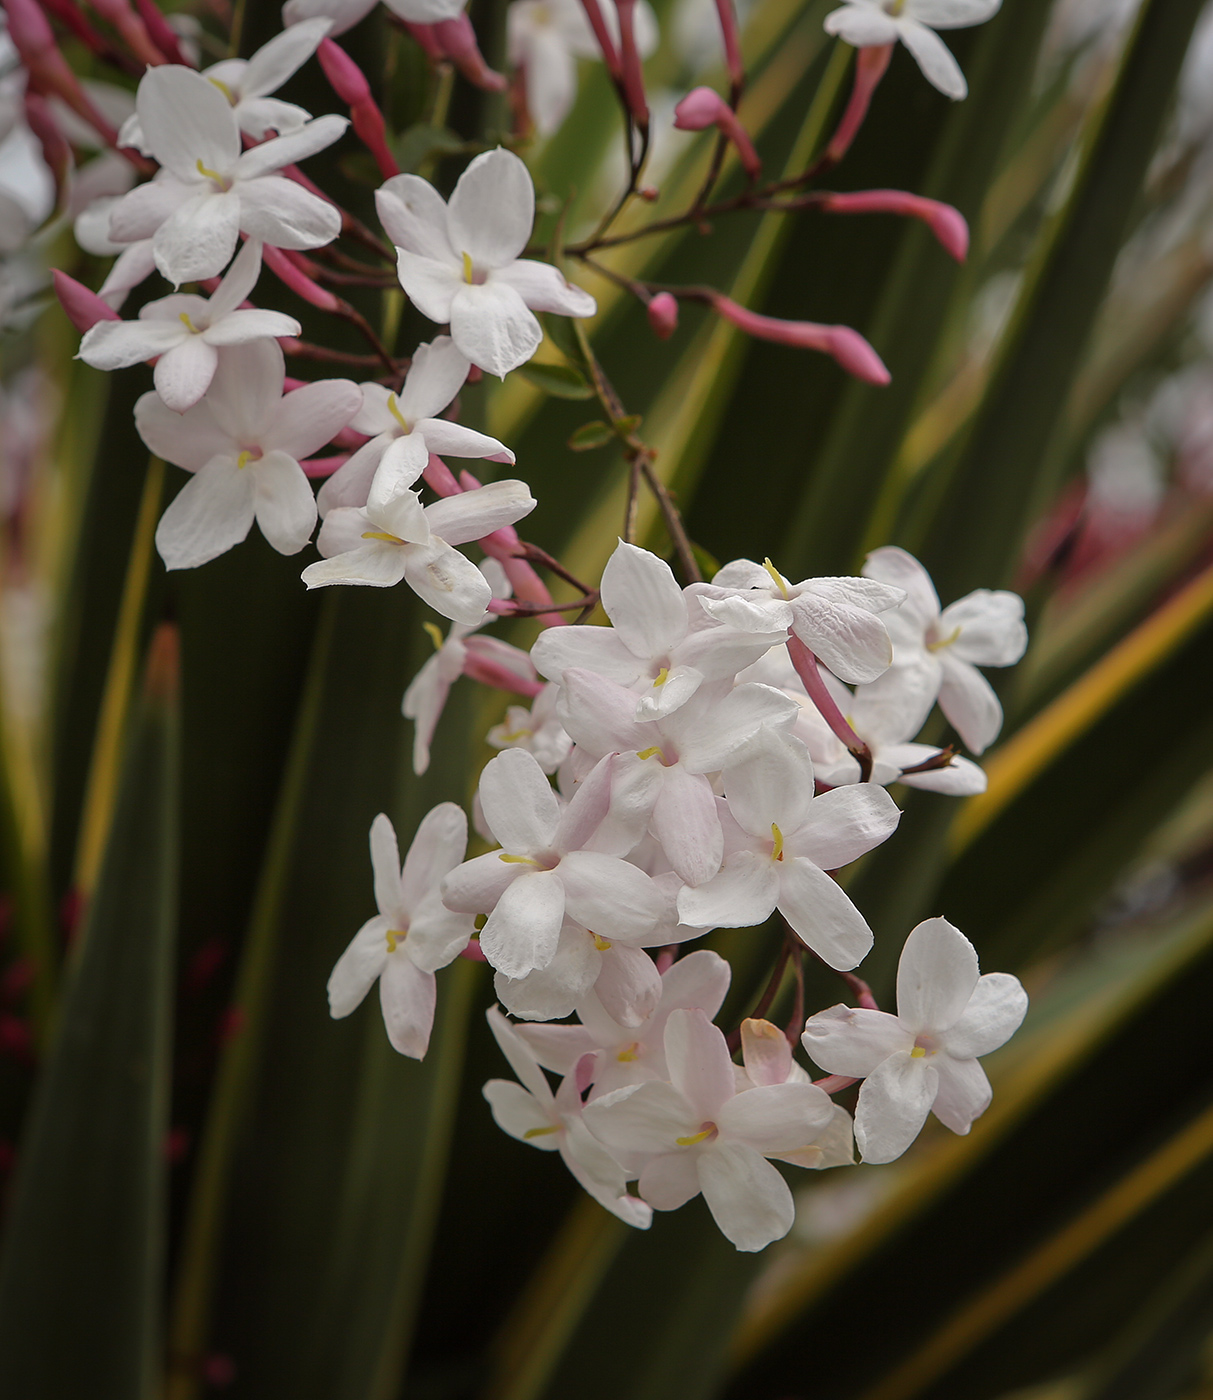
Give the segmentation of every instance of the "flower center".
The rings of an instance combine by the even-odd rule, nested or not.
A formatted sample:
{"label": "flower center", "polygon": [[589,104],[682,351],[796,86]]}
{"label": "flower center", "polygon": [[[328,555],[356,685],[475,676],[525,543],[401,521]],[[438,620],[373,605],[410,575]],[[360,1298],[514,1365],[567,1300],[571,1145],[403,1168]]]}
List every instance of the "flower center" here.
{"label": "flower center", "polygon": [[467,284],[474,284],[474,267],[472,258],[468,252],[462,251],[462,258],[464,279]]}
{"label": "flower center", "polygon": [[609,950],[613,946],[611,942],[594,932],[592,935],[596,949],[600,952],[604,952]]}
{"label": "flower center", "polygon": [[617,1062],[624,1063],[628,1063],[635,1062],[639,1057],[639,1041],[634,1041],[629,1044],[619,1051],[616,1056]]}
{"label": "flower center", "polygon": [[676,1138],[676,1145],[687,1147],[697,1145],[704,1141],[715,1137],[718,1133],[717,1126],[711,1122],[703,1123],[698,1132],[688,1136]]}
{"label": "flower center", "polygon": [[395,545],[402,545],[406,542],[398,537],[386,531],[371,531],[362,533],[361,538],[369,540],[377,540],[383,542],[391,543]]}
{"label": "flower center", "polygon": [[637,752],[637,757],[641,760],[646,760],[656,756],[662,765],[668,767],[677,762],[677,758],[671,758],[665,751],[661,745],[654,745]]}
{"label": "flower center", "polygon": [[387,401],[387,406],[389,411],[399,424],[405,435],[409,435],[412,430],[410,426],[403,416],[400,410],[397,397],[394,393],[389,393]]}
{"label": "flower center", "polygon": [[912,1058],[921,1058],[933,1055],[938,1051],[938,1045],[935,1037],[925,1033],[916,1038],[915,1044],[910,1053]]}
{"label": "flower center", "polygon": [[789,583],[774,566],[769,558],[764,558],[763,565],[785,600],[789,599]]}
{"label": "flower center", "polygon": [[775,861],[782,861],[784,857],[784,839],[778,824],[772,823],[771,828],[773,841],[772,858]]}
{"label": "flower center", "polygon": [[927,650],[933,653],[943,649],[951,645],[958,639],[961,634],[961,626],[957,625],[947,637],[929,642],[927,644]]}
{"label": "flower center", "polygon": [[394,953],[397,949],[398,943],[402,943],[408,937],[408,931],[399,929],[389,929],[385,935],[388,954]]}
{"label": "flower center", "polygon": [[530,1140],[537,1137],[554,1133],[558,1131],[558,1127],[554,1126],[548,1126],[532,1128],[526,1131],[523,1136],[525,1140]]}
{"label": "flower center", "polygon": [[430,638],[436,650],[441,651],[444,645],[444,639],[440,630],[436,624],[430,621],[426,621],[422,623],[423,629]]}
{"label": "flower center", "polygon": [[208,79],[216,88],[222,92],[232,106],[236,106],[239,100],[233,93],[229,86],[220,80],[214,77],[208,77]]}
{"label": "flower center", "polygon": [[219,173],[203,165],[202,160],[198,159],[196,163],[196,167],[200,174],[214,183],[220,191],[225,192],[231,188],[231,182]]}
{"label": "flower center", "polygon": [[238,469],[243,469],[251,462],[255,462],[261,459],[263,454],[259,447],[245,449],[241,451],[237,459],[237,465]]}
{"label": "flower center", "polygon": [[652,683],[654,687],[661,687],[666,683],[669,673],[669,667],[662,666],[654,679]]}
{"label": "flower center", "polygon": [[883,7],[884,11],[891,16],[900,16],[904,10],[905,0],[885,0]]}
{"label": "flower center", "polygon": [[182,311],[178,317],[190,333],[195,334],[200,333],[198,329],[193,323],[188,313]]}

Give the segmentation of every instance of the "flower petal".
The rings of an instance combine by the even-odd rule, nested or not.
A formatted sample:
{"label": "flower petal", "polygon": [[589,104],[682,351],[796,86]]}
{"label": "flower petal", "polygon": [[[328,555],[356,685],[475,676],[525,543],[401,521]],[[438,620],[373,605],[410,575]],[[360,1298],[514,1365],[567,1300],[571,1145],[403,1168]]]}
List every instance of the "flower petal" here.
{"label": "flower petal", "polygon": [[685,885],[678,895],[678,912],[681,922],[700,928],[725,927],[755,927],[765,922],[775,908],[779,895],[779,880],[772,860],[767,856],[752,851],[739,851],[729,856],[715,876],[696,887]]}
{"label": "flower petal", "polygon": [[448,336],[439,336],[431,343],[418,346],[398,398],[399,410],[406,421],[415,425],[419,419],[434,418],[449,406],[465,383],[469,369],[469,362]]}
{"label": "flower petal", "polygon": [[199,165],[225,176],[240,154],[240,138],[237,124],[227,100],[214,84],[193,70],[177,65],[168,64],[146,70],[136,93],[136,112],[147,143],[156,160],[180,180],[199,183],[203,178]]}
{"label": "flower petal", "polygon": [[467,820],[462,808],[454,802],[443,802],[432,809],[423,819],[418,827],[404,862],[399,884],[404,909],[414,910],[425,897],[436,890],[444,877],[464,860],[467,842]]}
{"label": "flower petal", "polygon": [[[333,144],[344,134],[349,125],[349,119],[335,114],[327,114],[316,118],[288,134],[272,138],[244,151],[236,164],[233,175],[240,185],[242,194],[245,186],[309,157]],[[301,189],[294,181],[288,182]]]}
{"label": "flower petal", "polygon": [[492,596],[491,588],[481,571],[469,560],[440,538],[436,537],[424,545],[406,545],[398,550],[404,557],[404,575],[411,588],[431,607],[443,616],[470,627],[480,625]]}
{"label": "flower petal", "polygon": [[386,434],[381,434],[365,443],[342,464],[323,484],[318,495],[318,506],[321,516],[326,516],[330,511],[343,507],[361,509],[366,506],[374,476],[385,449],[393,439]]}
{"label": "flower petal", "polygon": [[621,1025],[631,1028],[642,1026],[656,1008],[662,996],[662,980],[651,957],[642,950],[620,943],[614,943],[601,957],[600,967],[594,985],[595,992],[607,1013]]}
{"label": "flower petal", "polygon": [[705,776],[688,772],[681,763],[663,770],[661,785],[650,820],[650,830],[660,843],[671,866],[688,885],[699,886],[717,874],[723,855],[723,834],[711,787]]}
{"label": "flower petal", "polygon": [[78,357],[93,368],[108,371],[124,368],[166,353],[190,336],[183,326],[167,321],[141,319],[130,321],[99,321],[87,331],[81,342]]}
{"label": "flower petal", "polygon": [[621,541],[614,550],[603,571],[601,582],[601,598],[603,607],[623,641],[636,656],[643,658],[664,657],[687,633],[687,610],[683,595],[668,564],[650,552]]}
{"label": "flower petal", "polygon": [[723,1033],[712,1023],[701,1009],[678,1009],[670,1012],[665,1024],[664,1049],[670,1082],[686,1100],[694,1115],[705,1121],[714,1121],[735,1093],[734,1067]]}
{"label": "flower petal", "polygon": [[386,814],[380,813],[373,820],[369,834],[369,841],[376,903],[380,912],[385,918],[397,920],[396,928],[405,930],[407,907],[402,899],[401,882],[401,866],[397,838],[393,824]]}
{"label": "flower petal", "polygon": [[653,1080],[615,1090],[586,1105],[583,1118],[592,1133],[611,1150],[623,1153],[668,1153],[674,1148],[676,1137],[697,1133],[700,1121],[695,1110],[673,1084]]}
{"label": "flower petal", "polygon": [[478,285],[462,283],[454,291],[449,304],[449,318],[452,337],[459,348],[471,362],[485,371],[502,377],[530,359],[542,341],[542,330],[536,318],[516,291],[503,282],[494,279]]}
{"label": "flower petal", "polygon": [[809,1017],[801,1038],[802,1045],[815,1064],[828,1073],[857,1077],[869,1076],[890,1055],[913,1048],[913,1037],[893,1014],[865,1008],[852,1008],[840,1004]]}
{"label": "flower petal", "polygon": [[846,4],[824,17],[824,27],[827,33],[840,37],[846,42],[856,47],[883,45],[895,42],[898,37],[897,24],[877,6],[868,4]]}
{"label": "flower petal", "polygon": [[157,393],[168,408],[180,415],[199,402],[209,388],[218,365],[219,352],[199,336],[191,334],[161,355],[154,369],[153,377]]}
{"label": "flower petal", "polygon": [[882,1062],[861,1086],[855,1116],[855,1139],[864,1161],[874,1163],[890,1162],[901,1156],[920,1132],[938,1092],[940,1075],[925,1057],[913,1057],[909,1051],[898,1051]]}
{"label": "flower petal", "polygon": [[644,1200],[655,1209],[666,1211],[678,1209],[696,1196],[700,1191],[697,1154],[685,1151],[674,1151],[659,1155],[646,1164],[639,1178],[638,1189]]}
{"label": "flower petal", "polygon": [[327,991],[331,1016],[336,1019],[347,1017],[363,1000],[380,973],[387,955],[386,933],[390,922],[378,914],[363,925],[338,960],[328,980]]}
{"label": "flower petal", "polygon": [[300,335],[302,328],[299,322],[283,313],[252,308],[234,310],[224,315],[201,334],[208,344],[217,347],[233,346],[257,339],[273,338]]}
{"label": "flower petal", "polygon": [[1004,1044],[1019,1027],[1027,1011],[1028,997],[1018,979],[1007,973],[991,973],[980,977],[967,1006],[943,1037],[943,1044],[949,1055],[959,1059],[975,1058],[989,1053]]}
{"label": "flower petal", "polygon": [[967,84],[963,74],[953,55],[933,30],[903,14],[898,24],[899,37],[915,59],[927,80],[943,94],[955,100],[963,100],[967,95]]}
{"label": "flower petal", "polygon": [[792,631],[839,678],[850,683],[872,682],[888,668],[893,658],[893,648],[886,626],[877,614],[843,603],[839,603],[812,593],[804,593],[792,601],[793,622]]}
{"label": "flower petal", "polygon": [[772,823],[778,825],[785,837],[799,830],[815,814],[813,765],[808,749],[795,736],[771,729],[760,730],[733,757],[721,774],[730,812],[741,827],[755,837],[770,839]]}
{"label": "flower petal", "polygon": [[475,157],[460,177],[450,198],[447,219],[451,246],[458,254],[467,253],[478,270],[499,269],[514,261],[526,245],[534,223],[534,187],[529,171],[522,160],[511,152],[499,147]]}
{"label": "flower petal", "polygon": [[[639,938],[652,929],[663,911],[664,903],[659,889],[645,872],[621,859],[592,851],[573,851],[561,860],[558,871],[566,892],[567,906],[571,917],[592,931],[604,931],[606,936],[627,939]],[[506,751],[522,755],[524,750]]]}
{"label": "flower petal", "polygon": [[398,946],[395,952],[388,955],[380,979],[380,998],[383,1017],[389,1040],[399,1053],[418,1060],[423,1058],[428,1047],[436,1007],[436,981],[433,973],[420,970],[408,956],[405,948]]}
{"label": "flower petal", "polygon": [[518,1083],[499,1079],[487,1081],[481,1092],[488,1103],[495,1122],[505,1133],[543,1151],[557,1151],[559,1146],[557,1135],[552,1130],[552,1112]]}
{"label": "flower petal", "polygon": [[785,836],[795,855],[803,855],[823,870],[836,870],[857,859],[888,838],[897,827],[901,813],[885,789],[869,784],[856,784],[834,789],[815,798],[810,805],[807,819],[794,836],[785,830]]}
{"label": "flower petal", "polygon": [[931,1062],[938,1075],[939,1083],[932,1111],[950,1130],[961,1135],[967,1135],[974,1120],[986,1111],[992,1099],[992,1091],[986,1074],[976,1059],[953,1059],[950,1055],[943,1054],[933,1057]]}
{"label": "flower petal", "polygon": [[548,850],[554,842],[560,819],[559,803],[547,778],[532,755],[525,750],[511,749],[499,754],[484,767],[479,784],[479,796],[484,820],[496,839],[508,853],[532,856]]}
{"label": "flower petal", "polygon": [[640,674],[637,658],[626,646],[613,627],[586,626],[554,627],[542,631],[531,648],[531,660],[541,675],[550,680],[559,681],[566,669],[574,668],[594,672],[627,687],[638,679]]}
{"label": "flower petal", "polygon": [[276,247],[295,250],[316,248],[332,242],[340,233],[341,215],[333,205],[313,194],[294,181],[277,175],[266,175],[253,179],[244,179],[235,187],[239,192],[241,229],[250,236]]}
{"label": "flower petal", "polygon": [[238,468],[232,457],[216,457],[196,472],[162,515],[155,536],[157,548],[168,570],[196,567],[227,551],[246,537],[255,517],[255,487],[251,474]]}
{"label": "flower petal", "polygon": [[[451,263],[413,253],[403,248],[397,248],[397,276],[403,290],[421,314],[441,324],[451,320],[453,299],[466,286],[456,267]],[[460,344],[461,353],[468,354]]]}
{"label": "flower petal", "polygon": [[794,1222],[795,1211],[791,1193],[778,1170],[752,1149],[742,1143],[718,1141],[699,1156],[699,1178],[704,1198],[718,1227],[740,1252],[756,1252],[786,1235]]}
{"label": "flower petal", "polygon": [[949,605],[941,615],[938,626],[941,637],[948,637],[958,628],[959,634],[948,648],[951,656],[977,666],[1008,666],[1018,661],[1025,651],[1028,639],[1022,598],[1013,592],[980,589]]}
{"label": "flower petal", "polygon": [[345,379],[328,379],[306,384],[283,396],[274,407],[264,431],[264,446],[278,449],[301,461],[316,452],[347,424],[361,405],[363,395],[357,384]]}
{"label": "flower petal", "polygon": [[778,906],[801,939],[833,968],[845,971],[857,966],[872,946],[873,936],[864,918],[843,890],[817,866],[801,856],[789,859],[785,856],[780,873],[780,896]]}
{"label": "flower petal", "polygon": [[205,402],[199,404],[185,414],[174,413],[163,403],[158,394],[150,392],[138,398],[135,408],[135,426],[146,445],[155,455],[195,473],[218,455],[227,455],[234,461],[239,450],[231,435],[217,424],[210,404]]}
{"label": "flower petal", "polygon": [[490,280],[510,286],[532,310],[583,318],[595,315],[597,311],[596,299],[583,289],[567,281],[557,268],[549,264],[527,259],[520,259],[494,272]]}
{"label": "flower petal", "polygon": [[390,178],[380,187],[375,196],[377,212],[381,223],[395,247],[407,253],[443,264],[450,269],[453,277],[458,278],[459,256],[451,246],[447,230],[447,204],[429,182],[416,175],[405,174]]}
{"label": "flower petal", "polygon": [[812,1143],[817,1134],[828,1125],[832,1116],[833,1104],[824,1091],[810,1084],[790,1082],[760,1086],[735,1095],[720,1109],[717,1121],[722,1136],[741,1141],[765,1156],[796,1150]]}
{"label": "flower petal", "polygon": [[422,437],[429,452],[437,455],[471,458],[481,458],[513,464],[515,455],[497,439],[445,419],[421,418],[415,423],[417,434]]}
{"label": "flower petal", "polygon": [[332,21],[324,17],[301,21],[277,34],[252,55],[248,62],[241,86],[241,97],[263,96],[274,92],[290,78],[317,49],[321,41],[333,27]]}
{"label": "flower petal", "polygon": [[971,665],[945,651],[940,654],[942,673],[939,700],[941,709],[969,749],[976,754],[982,753],[997,736],[1002,726],[1003,713],[1000,701],[987,680]]}
{"label": "flower petal", "polygon": [[175,285],[217,275],[230,261],[236,244],[241,221],[242,201],[233,190],[217,191],[207,183],[199,193],[178,206],[153,234],[152,244],[156,266],[163,276]]}
{"label": "flower petal", "polygon": [[456,545],[480,539],[505,525],[513,524],[531,512],[537,504],[526,483],[516,479],[505,479],[437,501],[426,507],[426,518],[433,533],[449,543]]}
{"label": "flower petal", "polygon": [[530,1020],[549,1021],[568,1016],[593,985],[598,974],[601,960],[592,938],[581,928],[566,919],[554,956],[546,966],[514,980],[497,971],[494,978],[494,988],[499,1000],[512,1015]]}
{"label": "flower petal", "polygon": [[899,961],[897,984],[898,1017],[912,1034],[945,1032],[957,1023],[971,1000],[979,980],[978,957],[971,942],[944,918],[938,917],[919,923],[908,936]]}
{"label": "flower petal", "polygon": [[565,898],[564,889],[558,875],[551,871],[528,871],[515,879],[504,891],[481,931],[480,944],[486,958],[496,970],[511,978],[522,978],[535,969],[547,967],[555,955],[564,918]]}
{"label": "flower petal", "polygon": [[319,560],[305,568],[300,577],[309,589],[332,585],[390,587],[399,583],[404,575],[406,562],[403,549],[373,541],[357,549]]}
{"label": "flower petal", "polygon": [[309,482],[295,458],[282,451],[268,451],[259,461],[244,469],[253,476],[255,489],[255,507],[257,522],[262,533],[274,549],[285,555],[297,554],[309,542],[317,520],[316,502]]}

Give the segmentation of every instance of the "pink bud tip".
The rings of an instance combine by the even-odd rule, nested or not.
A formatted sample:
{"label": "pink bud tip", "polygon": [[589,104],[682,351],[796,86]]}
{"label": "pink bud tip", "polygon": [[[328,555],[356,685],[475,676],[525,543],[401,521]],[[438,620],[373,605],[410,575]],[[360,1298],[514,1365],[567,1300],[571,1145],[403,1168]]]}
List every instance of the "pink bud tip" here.
{"label": "pink bud tip", "polygon": [[662,340],[670,338],[678,327],[678,304],[676,298],[669,292],[660,292],[651,299],[647,308],[649,323],[654,333]]}
{"label": "pink bud tip", "polygon": [[969,244],[969,229],[963,215],[951,205],[899,190],[871,190],[828,196],[820,205],[825,211],[837,213],[891,213],[918,219],[927,224],[945,250],[959,262],[966,260]]}
{"label": "pink bud tip", "polygon": [[370,98],[371,94],[368,82],[361,69],[345,51],[331,39],[323,38],[318,48],[317,57],[326,76],[337,95],[348,104],[358,103]]}
{"label": "pink bud tip", "polygon": [[750,335],[775,343],[819,351],[831,355],[844,370],[867,382],[882,386],[890,382],[891,376],[877,353],[859,333],[848,327],[807,322],[795,322],[767,316],[748,310],[719,292],[711,295],[711,303],[715,311]]}
{"label": "pink bud tip", "polygon": [[432,26],[433,33],[442,50],[469,82],[485,91],[504,91],[508,86],[508,79],[487,65],[479,49],[475,33],[468,15],[462,12],[456,18],[439,21]]}
{"label": "pink bud tip", "polygon": [[849,373],[866,382],[880,386],[887,385],[891,380],[890,373],[880,357],[866,339],[853,329],[843,326],[829,327],[828,346],[829,352],[841,367]]}
{"label": "pink bud tip", "polygon": [[52,276],[57,297],[73,326],[82,334],[86,333],[92,326],[103,320],[116,321],[122,319],[111,307],[96,294],[60,270],[53,270]]}
{"label": "pink bud tip", "polygon": [[714,90],[702,85],[688,93],[675,107],[674,124],[677,129],[688,131],[702,130],[714,125],[731,114],[727,104]]}

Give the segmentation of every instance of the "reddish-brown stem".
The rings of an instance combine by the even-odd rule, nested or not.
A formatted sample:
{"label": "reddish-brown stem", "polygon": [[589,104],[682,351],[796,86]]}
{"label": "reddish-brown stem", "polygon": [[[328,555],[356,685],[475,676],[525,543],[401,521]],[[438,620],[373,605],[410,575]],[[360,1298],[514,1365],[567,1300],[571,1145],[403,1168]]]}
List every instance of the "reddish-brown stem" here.
{"label": "reddish-brown stem", "polygon": [[856,733],[838,708],[818,670],[816,657],[793,632],[787,643],[790,659],[810,698],[835,735],[839,738],[860,764],[860,781],[867,782],[871,777],[872,757],[868,746]]}
{"label": "reddish-brown stem", "polygon": [[[782,984],[790,956],[792,952],[791,939],[796,936],[790,933],[785,923],[784,937],[774,967],[762,994],[747,1019],[762,1019],[774,1001]],[[739,1024],[726,1038],[731,1053],[735,1053],[741,1046],[741,1025]]]}

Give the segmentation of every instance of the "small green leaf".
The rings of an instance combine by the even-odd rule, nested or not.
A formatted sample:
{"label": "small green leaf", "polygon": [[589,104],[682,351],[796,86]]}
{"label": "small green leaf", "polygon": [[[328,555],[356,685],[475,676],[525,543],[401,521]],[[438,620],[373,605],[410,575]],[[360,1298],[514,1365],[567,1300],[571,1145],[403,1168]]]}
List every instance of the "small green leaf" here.
{"label": "small green leaf", "polygon": [[592,397],[594,391],[582,373],[571,365],[532,362],[519,370],[522,375],[548,395],[564,399],[584,400]]}
{"label": "small green leaf", "polygon": [[436,155],[448,155],[457,153],[463,149],[464,143],[458,134],[447,129],[433,126],[426,123],[419,123],[403,131],[395,142],[393,152],[403,171],[414,172],[428,159]]}
{"label": "small green leaf", "polygon": [[601,420],[594,420],[583,425],[572,434],[568,440],[568,447],[574,451],[587,451],[608,445],[615,437],[614,431],[609,424]]}
{"label": "small green leaf", "polygon": [[642,421],[642,414],[631,414],[618,419],[615,424],[616,431],[621,434],[631,434],[638,429]]}

